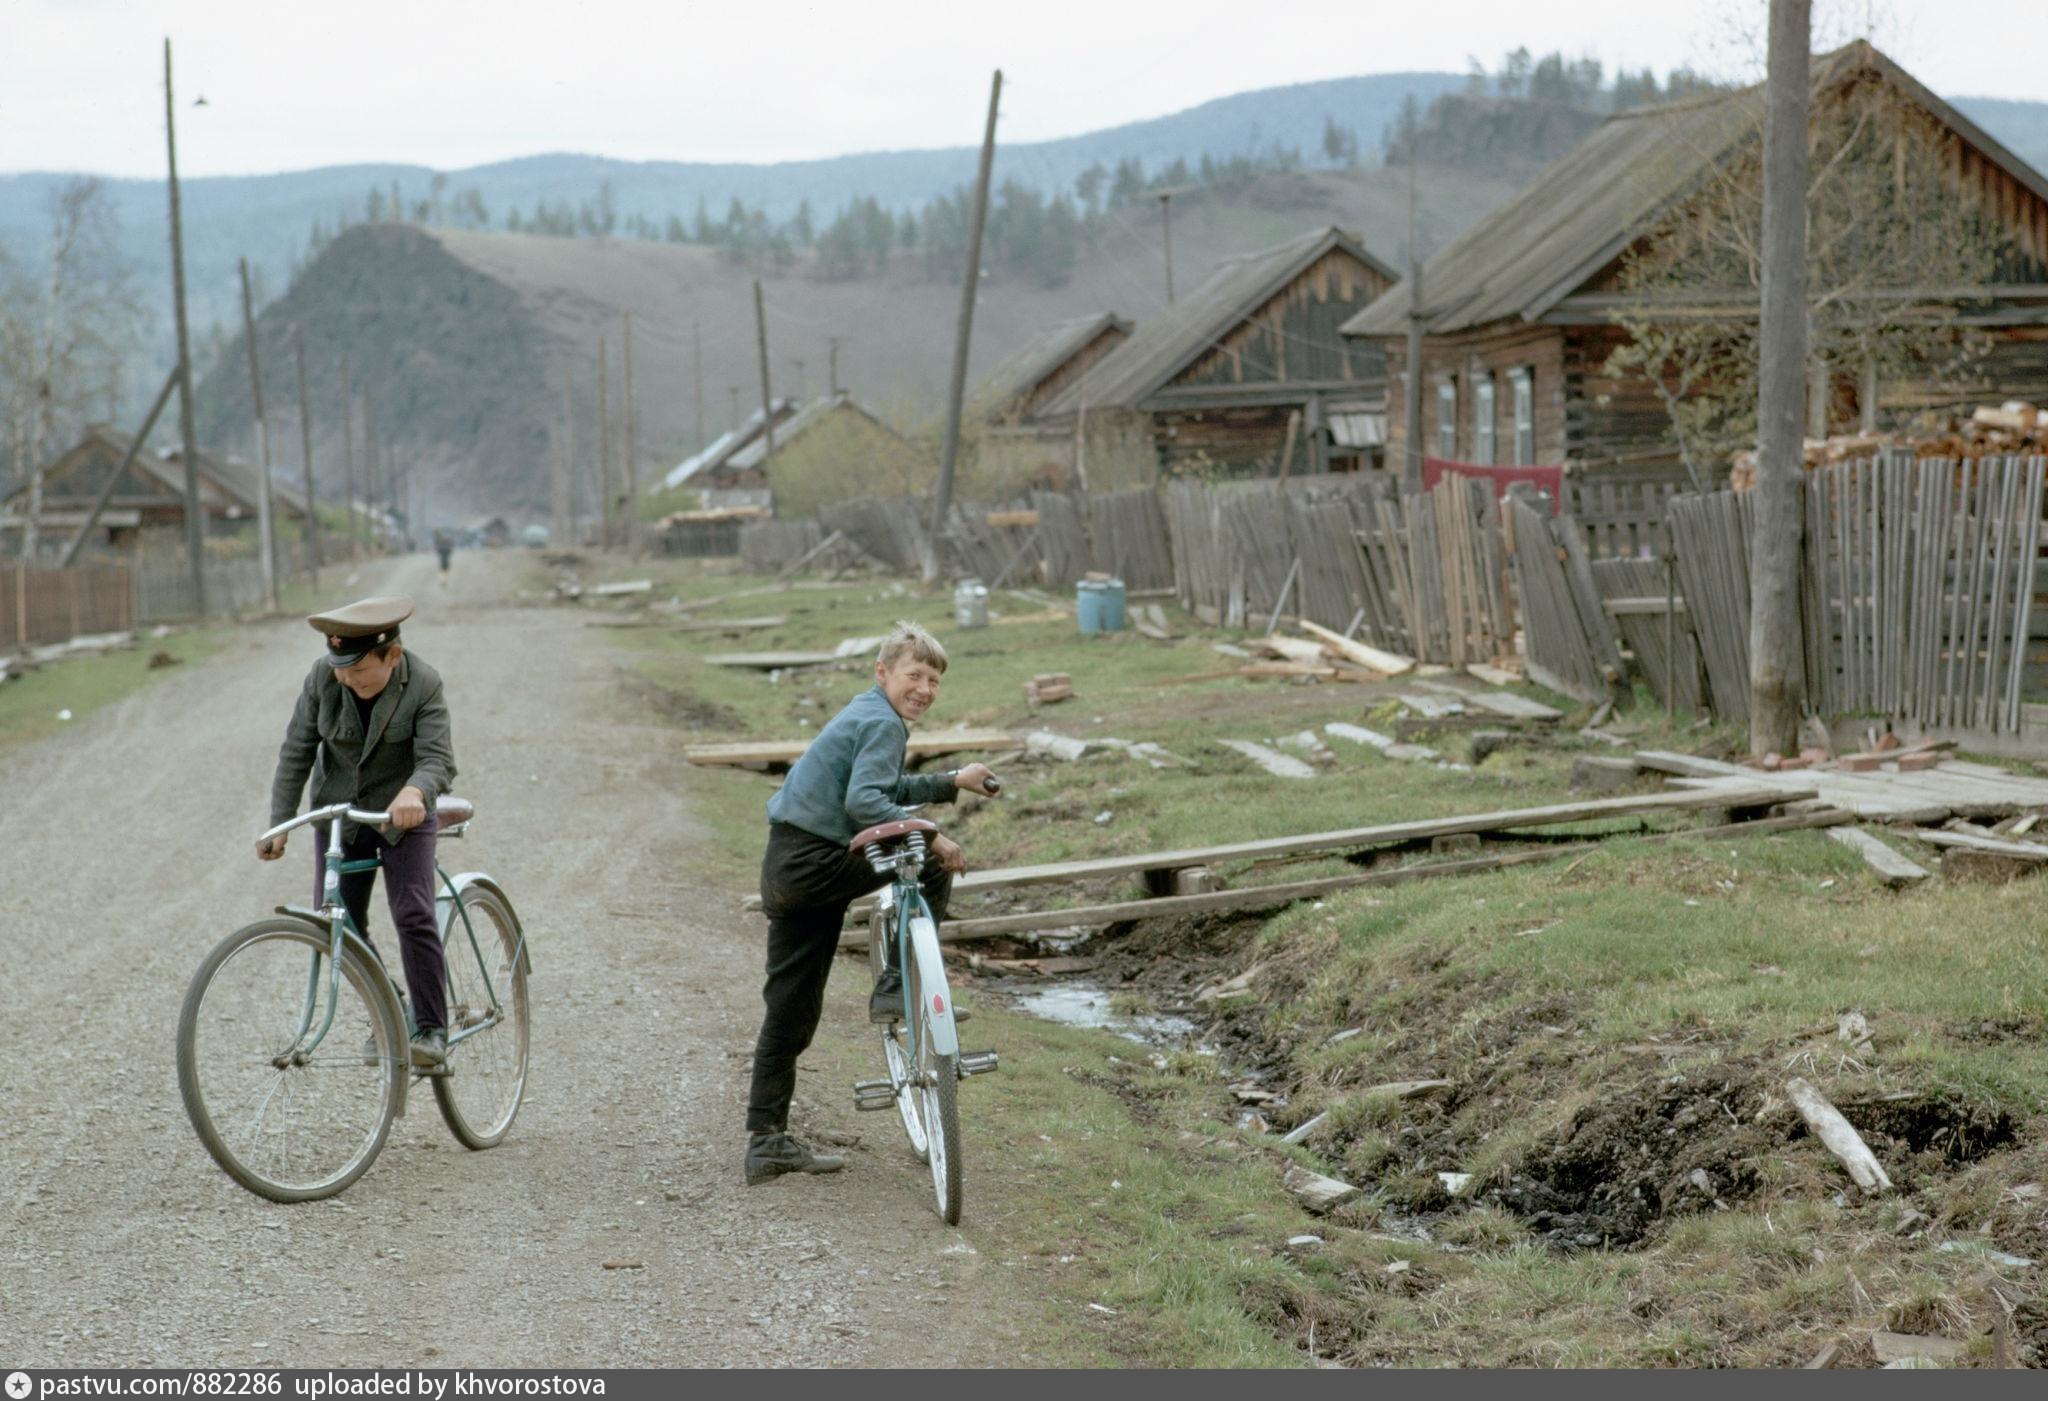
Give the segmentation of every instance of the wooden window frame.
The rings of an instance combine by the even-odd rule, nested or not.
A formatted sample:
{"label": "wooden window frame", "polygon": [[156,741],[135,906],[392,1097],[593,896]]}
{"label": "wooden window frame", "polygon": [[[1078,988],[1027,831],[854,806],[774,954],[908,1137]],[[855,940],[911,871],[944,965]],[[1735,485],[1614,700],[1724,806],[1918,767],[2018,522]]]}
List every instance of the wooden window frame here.
{"label": "wooden window frame", "polygon": [[1471,460],[1478,465],[1494,465],[1497,451],[1497,389],[1494,375],[1488,371],[1476,375],[1473,386],[1474,444]]}
{"label": "wooden window frame", "polygon": [[1535,380],[1533,367],[1523,366],[1510,371],[1513,411],[1513,451],[1515,465],[1532,465],[1535,460],[1534,388]]}
{"label": "wooden window frame", "polygon": [[1445,460],[1457,460],[1456,436],[1457,422],[1457,388],[1455,379],[1447,378],[1439,381],[1437,391],[1436,455]]}

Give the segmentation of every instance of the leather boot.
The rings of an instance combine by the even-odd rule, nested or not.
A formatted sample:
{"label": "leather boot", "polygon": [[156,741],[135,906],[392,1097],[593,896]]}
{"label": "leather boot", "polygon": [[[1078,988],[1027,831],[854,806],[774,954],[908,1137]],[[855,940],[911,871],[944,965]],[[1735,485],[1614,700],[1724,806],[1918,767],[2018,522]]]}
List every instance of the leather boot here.
{"label": "leather boot", "polygon": [[797,1139],[785,1132],[755,1133],[750,1136],[745,1162],[745,1179],[748,1186],[758,1185],[786,1173],[824,1174],[841,1170],[846,1165],[843,1156],[815,1154]]}

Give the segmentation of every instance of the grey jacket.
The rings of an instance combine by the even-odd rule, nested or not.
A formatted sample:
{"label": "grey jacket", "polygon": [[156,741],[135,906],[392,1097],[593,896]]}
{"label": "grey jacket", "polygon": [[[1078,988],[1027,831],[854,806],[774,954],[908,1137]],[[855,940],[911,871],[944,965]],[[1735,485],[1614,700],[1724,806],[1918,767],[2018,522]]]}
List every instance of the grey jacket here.
{"label": "grey jacket", "polygon": [[844,845],[861,829],[908,816],[902,805],[953,801],[958,792],[950,774],[903,774],[908,728],[878,685],[851,700],[820,732],[793,766],[782,788],[771,797],[766,808],[771,821],[793,826]]}
{"label": "grey jacket", "polygon": [[384,809],[406,785],[419,788],[430,814],[456,774],[449,714],[437,671],[411,652],[403,655],[384,691],[375,700],[366,737],[353,698],[323,658],[313,663],[291,717],[278,759],[271,801],[272,826],[294,817],[310,772],[313,808],[346,801],[367,809]]}

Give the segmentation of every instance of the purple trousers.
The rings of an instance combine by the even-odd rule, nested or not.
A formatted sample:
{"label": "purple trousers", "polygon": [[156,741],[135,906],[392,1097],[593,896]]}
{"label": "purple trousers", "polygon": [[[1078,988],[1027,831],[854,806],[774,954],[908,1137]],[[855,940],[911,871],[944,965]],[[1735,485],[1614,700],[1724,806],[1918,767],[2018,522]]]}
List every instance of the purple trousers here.
{"label": "purple trousers", "polygon": [[[349,862],[381,856],[389,914],[396,929],[417,1030],[446,1027],[446,967],[435,914],[436,873],[435,846],[436,819],[430,815],[425,823],[407,833],[395,844],[385,842],[372,828],[358,828],[353,838],[345,840],[343,854]],[[340,884],[342,900],[366,942],[370,941],[368,913],[370,895],[378,873],[374,870],[342,874]],[[327,829],[315,827],[315,905],[323,898]]]}

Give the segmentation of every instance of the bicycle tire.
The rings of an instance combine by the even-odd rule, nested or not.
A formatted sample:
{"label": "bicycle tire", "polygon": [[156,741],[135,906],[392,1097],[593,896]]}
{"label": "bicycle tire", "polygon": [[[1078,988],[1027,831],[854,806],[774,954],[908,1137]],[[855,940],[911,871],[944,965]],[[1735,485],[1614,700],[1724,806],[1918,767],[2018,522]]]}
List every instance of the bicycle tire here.
{"label": "bicycle tire", "polygon": [[529,1003],[524,959],[518,956],[519,925],[508,903],[495,890],[473,886],[462,893],[485,963],[480,966],[459,913],[451,912],[443,949],[448,978],[449,1033],[454,1035],[486,1014],[491,1001],[483,989],[488,981],[505,1016],[497,1025],[463,1038],[448,1049],[448,1074],[429,1076],[440,1112],[454,1137],[472,1152],[490,1149],[504,1140],[522,1104],[530,1051]]}
{"label": "bicycle tire", "polygon": [[[949,1226],[960,1223],[964,1199],[962,1152],[957,1103],[959,1076],[957,1055],[926,1055],[926,1073],[919,1088],[922,1099],[921,1119],[926,1129],[928,1160],[937,1212]],[[931,1042],[928,1035],[920,1039],[927,1047]]]}
{"label": "bicycle tire", "polygon": [[[319,989],[329,987],[329,933],[300,919],[272,917],[227,935],[203,960],[187,990],[178,1021],[176,1056],[181,1097],[201,1144],[232,1181],[259,1196],[284,1204],[323,1199],[343,1191],[365,1173],[384,1148],[404,1090],[406,1040],[377,984],[387,976],[353,947],[344,946],[339,984],[343,997],[325,1037],[309,1059],[280,1066],[271,1058],[291,1046],[305,1001],[308,967],[319,970]],[[323,1098],[365,1121],[363,1128],[332,1136],[339,1161],[308,1176],[287,1177],[292,1150],[262,1152],[264,1123],[274,1102],[300,1079],[306,1080],[307,1099]],[[259,1091],[263,1099],[245,1132],[222,1123],[231,1108],[243,1105]],[[228,1074],[256,1091],[229,1089]],[[296,1075],[300,1070],[334,1072],[326,1078]],[[373,1055],[363,1050],[366,1028]]]}

